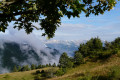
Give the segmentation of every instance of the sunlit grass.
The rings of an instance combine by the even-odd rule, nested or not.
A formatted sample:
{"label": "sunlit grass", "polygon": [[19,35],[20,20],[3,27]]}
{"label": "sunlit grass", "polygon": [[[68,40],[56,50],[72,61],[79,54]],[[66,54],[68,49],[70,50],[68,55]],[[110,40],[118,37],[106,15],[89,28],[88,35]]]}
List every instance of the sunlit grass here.
{"label": "sunlit grass", "polygon": [[[120,67],[120,58],[115,55],[113,56],[110,58],[104,61],[90,62],[85,63],[87,64],[83,64],[75,68],[71,69],[68,71],[67,72],[65,75],[55,78],[49,79],[52,80],[82,80],[83,77],[90,78],[91,76],[95,76],[97,80],[97,77],[101,77],[102,75],[103,79],[105,75],[105,77],[108,76],[108,73],[111,73],[111,69],[115,68],[116,71],[116,65],[118,70]],[[116,74],[120,76],[119,74],[120,74],[119,72],[118,74]],[[85,80],[87,80],[86,78]],[[89,78],[88,80],[90,80]]]}
{"label": "sunlit grass", "polygon": [[38,70],[42,71],[40,70],[46,70],[50,68],[51,67],[47,68],[46,68],[34,70],[21,72],[16,72],[3,74],[0,74],[0,80],[34,80],[35,75],[32,75]]}

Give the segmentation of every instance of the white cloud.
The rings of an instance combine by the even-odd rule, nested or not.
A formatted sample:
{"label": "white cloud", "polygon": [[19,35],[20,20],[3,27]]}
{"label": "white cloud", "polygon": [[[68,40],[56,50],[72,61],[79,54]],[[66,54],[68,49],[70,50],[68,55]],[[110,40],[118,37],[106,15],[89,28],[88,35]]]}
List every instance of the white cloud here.
{"label": "white cloud", "polygon": [[[42,64],[46,64],[51,63],[51,64],[56,63],[58,63],[60,54],[59,54],[55,56],[54,56],[50,53],[54,51],[52,50],[51,50],[47,48],[46,49],[45,42],[46,40],[44,36],[44,38],[35,34],[34,35],[35,31],[32,33],[28,35],[26,34],[24,30],[17,31],[19,30],[15,29],[12,29],[14,28],[9,27],[7,31],[7,33],[3,34],[4,33],[0,34],[0,48],[4,48],[3,45],[4,42],[15,42],[19,44],[20,44],[21,49],[22,50],[28,49],[28,47],[26,46],[22,46],[21,44],[26,43],[30,45],[36,52],[40,59],[42,59]],[[39,64],[38,61],[37,62],[34,58],[33,59],[31,55],[27,56],[29,57],[27,60],[19,64],[24,65],[31,63],[32,65],[32,63],[35,64]],[[17,59],[13,57],[12,56],[12,60],[16,62],[14,63],[19,63]],[[4,70],[3,72],[9,71],[5,68],[1,68]],[[39,51],[44,51],[45,53],[45,55],[44,55]]]}

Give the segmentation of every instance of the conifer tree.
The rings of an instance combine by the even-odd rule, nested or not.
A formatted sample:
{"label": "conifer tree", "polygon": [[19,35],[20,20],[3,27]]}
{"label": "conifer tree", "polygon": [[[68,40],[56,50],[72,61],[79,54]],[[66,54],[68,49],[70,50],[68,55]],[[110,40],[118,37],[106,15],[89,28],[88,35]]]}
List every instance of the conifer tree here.
{"label": "conifer tree", "polygon": [[79,65],[85,62],[84,61],[82,54],[80,52],[76,52],[74,56],[74,62],[75,66]]}
{"label": "conifer tree", "polygon": [[18,71],[16,66],[14,66],[13,71],[13,72],[17,72]]}
{"label": "conifer tree", "polygon": [[73,66],[73,62],[71,60],[68,56],[67,53],[64,52],[60,57],[59,62],[59,67],[62,68],[71,68]]}
{"label": "conifer tree", "polygon": [[52,66],[55,67],[56,67],[56,66],[55,62]]}
{"label": "conifer tree", "polygon": [[35,69],[35,65],[33,63],[31,66],[31,70],[34,70]]}

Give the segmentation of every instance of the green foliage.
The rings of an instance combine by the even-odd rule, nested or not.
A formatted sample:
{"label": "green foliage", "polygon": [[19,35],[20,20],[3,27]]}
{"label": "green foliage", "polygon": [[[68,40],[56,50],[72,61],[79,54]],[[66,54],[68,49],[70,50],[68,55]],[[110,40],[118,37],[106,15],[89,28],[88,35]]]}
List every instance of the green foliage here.
{"label": "green foliage", "polygon": [[37,69],[36,74],[40,74],[41,73],[39,69],[38,71]]}
{"label": "green foliage", "polygon": [[49,67],[48,63],[47,65],[46,63],[46,67]]}
{"label": "green foliage", "polygon": [[18,71],[21,71],[21,66],[18,66]]}
{"label": "green foliage", "polygon": [[21,69],[21,71],[29,71],[30,69],[28,65],[24,65]]}
{"label": "green foliage", "polygon": [[113,49],[117,48],[120,49],[120,37],[117,38],[113,41],[111,43]]}
{"label": "green foliage", "polygon": [[95,51],[102,50],[102,42],[98,37],[96,38],[92,38],[88,41],[86,42],[88,43],[86,43],[89,48],[90,51]]}
{"label": "green foliage", "polygon": [[84,44],[80,44],[79,51],[83,56],[87,56],[88,54],[89,48],[86,44],[82,43]]}
{"label": "green foliage", "polygon": [[77,52],[76,52],[74,56],[74,64],[77,66],[84,63],[84,59],[81,53]]}
{"label": "green foliage", "polygon": [[44,77],[50,78],[54,77],[55,72],[54,68],[52,68],[48,69],[46,72],[45,70]]}
{"label": "green foliage", "polygon": [[61,76],[65,74],[67,70],[66,68],[61,68],[57,70],[55,74],[57,76]]}
{"label": "green foliage", "polygon": [[115,50],[115,52],[116,54],[119,49],[120,51],[120,37],[118,37],[113,41],[111,42],[107,42],[106,40],[105,45],[105,49],[108,50]]}
{"label": "green foliage", "polygon": [[51,64],[49,62],[49,67],[51,67]]}
{"label": "green foliage", "polygon": [[36,68],[36,67],[33,63],[31,66],[31,70],[37,69]]}
{"label": "green foliage", "polygon": [[80,52],[84,57],[88,57],[92,59],[96,59],[94,60],[99,59],[105,59],[110,57],[111,55],[116,54],[117,54],[120,48],[119,49],[120,45],[119,47],[120,39],[119,37],[115,39],[115,40],[111,42],[107,42],[106,40],[105,45],[103,48],[103,44],[101,40],[97,37],[98,38],[92,38],[88,41],[86,43],[80,44],[79,50],[75,52]]}
{"label": "green foliage", "polygon": [[69,57],[68,57],[67,53],[64,52],[60,57],[59,62],[59,67],[62,68],[72,68],[73,67],[73,63]]}
{"label": "green foliage", "polygon": [[102,51],[103,47],[102,45],[102,41],[97,37],[98,38],[91,38],[90,40],[83,44],[80,44],[80,46],[78,52],[80,52],[84,57],[89,56],[93,56],[98,55],[98,53],[97,55],[98,51]]}
{"label": "green foliage", "polygon": [[37,69],[43,68],[42,67],[41,63],[40,65],[38,65]]}
{"label": "green foliage", "polygon": [[55,62],[52,66],[55,67],[56,67],[56,66]]}
{"label": "green foliage", "polygon": [[[50,38],[54,36],[55,31],[59,26],[61,22],[61,17],[66,16],[69,18],[74,17],[80,17],[80,14],[84,12],[87,18],[91,14],[97,15],[102,14],[106,11],[110,11],[115,5],[116,4],[116,0],[81,0],[6,0],[6,2],[2,1],[0,3],[0,31],[5,32],[5,31],[9,25],[8,26],[9,22],[14,22],[14,28],[18,28],[18,30],[23,29],[25,29],[26,33],[30,33],[35,29],[39,30],[43,30],[45,31],[42,35],[44,36],[47,35],[49,39]],[[39,23],[41,27],[36,26],[32,25],[32,22],[37,22]]]}
{"label": "green foliage", "polygon": [[44,73],[46,71],[42,70],[41,73]]}
{"label": "green foliage", "polygon": [[112,46],[110,45],[113,45],[109,42],[105,41],[105,50],[110,50]]}
{"label": "green foliage", "polygon": [[113,54],[111,50],[107,50],[105,51],[99,52],[98,54],[98,58],[101,59],[107,59],[108,58]]}
{"label": "green foliage", "polygon": [[14,72],[18,72],[18,70],[16,66],[14,66],[13,71]]}

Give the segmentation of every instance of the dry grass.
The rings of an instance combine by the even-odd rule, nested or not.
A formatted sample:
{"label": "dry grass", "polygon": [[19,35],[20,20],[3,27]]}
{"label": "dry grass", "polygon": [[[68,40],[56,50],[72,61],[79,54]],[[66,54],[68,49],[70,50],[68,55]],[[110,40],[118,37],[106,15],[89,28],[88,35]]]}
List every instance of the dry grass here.
{"label": "dry grass", "polygon": [[32,75],[38,70],[41,70],[39,71],[44,70],[46,70],[50,68],[45,68],[43,69],[32,70],[30,71],[18,72],[8,73],[4,74],[0,74],[0,80],[34,80],[34,76],[36,75]]}
{"label": "dry grass", "polygon": [[80,77],[84,76],[84,75],[88,74],[96,76],[101,75],[101,76],[104,75],[102,76],[106,75],[107,75],[107,74],[110,70],[112,67],[116,66],[120,66],[120,58],[115,55],[110,58],[106,60],[101,62],[102,61],[94,62],[89,62],[85,64],[81,64],[83,65],[76,67],[78,68],[74,68],[68,71],[65,75],[58,77],[50,79],[47,80],[76,80]]}

